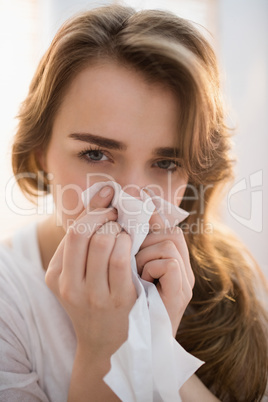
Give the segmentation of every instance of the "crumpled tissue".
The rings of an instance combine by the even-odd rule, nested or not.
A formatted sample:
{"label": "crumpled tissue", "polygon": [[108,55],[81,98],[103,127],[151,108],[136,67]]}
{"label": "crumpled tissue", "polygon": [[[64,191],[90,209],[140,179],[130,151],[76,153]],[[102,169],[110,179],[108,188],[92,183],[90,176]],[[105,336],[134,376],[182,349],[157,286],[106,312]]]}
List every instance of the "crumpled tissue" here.
{"label": "crumpled tissue", "polygon": [[151,190],[140,190],[140,200],[124,192],[119,184],[112,181],[95,183],[82,193],[82,200],[86,207],[93,196],[104,186],[111,186],[114,190],[114,195],[111,205],[118,210],[118,222],[126,232],[130,234],[132,240],[131,261],[133,280],[137,293],[137,299],[129,315],[129,323],[128,338],[111,357],[111,369],[103,380],[123,402],[180,402],[179,390],[183,384],[204,362],[185,351],[172,335],[172,326],[168,314],[155,285],[141,279],[137,272],[135,256],[149,231],[149,220],[156,209],[166,227],[173,227],[182,221],[188,216],[187,212],[155,195]]}

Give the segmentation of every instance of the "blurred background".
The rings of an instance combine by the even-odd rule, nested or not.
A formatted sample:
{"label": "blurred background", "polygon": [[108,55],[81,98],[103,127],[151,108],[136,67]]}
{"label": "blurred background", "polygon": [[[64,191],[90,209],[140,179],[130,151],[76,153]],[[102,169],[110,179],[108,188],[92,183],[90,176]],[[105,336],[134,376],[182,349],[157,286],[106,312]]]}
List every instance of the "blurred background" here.
{"label": "blurred background", "polygon": [[0,143],[0,238],[10,235],[13,231],[31,220],[42,217],[51,208],[49,203],[34,205],[25,199],[18,189],[12,176],[10,157],[10,147],[16,127],[16,116],[20,103],[27,94],[29,84],[38,62],[60,25],[70,16],[78,11],[112,3],[118,3],[132,6],[137,9],[154,8],[170,10],[181,16],[194,21],[206,28],[211,34],[205,33],[213,45],[219,60],[223,88],[228,107],[228,124],[236,129],[234,139],[234,153],[237,157],[235,181],[229,188],[222,206],[222,211],[224,219],[244,242],[252,253],[268,278],[268,156],[268,21],[268,0],[128,0],[123,3],[118,1],[60,0],[0,0],[0,114],[1,118]]}

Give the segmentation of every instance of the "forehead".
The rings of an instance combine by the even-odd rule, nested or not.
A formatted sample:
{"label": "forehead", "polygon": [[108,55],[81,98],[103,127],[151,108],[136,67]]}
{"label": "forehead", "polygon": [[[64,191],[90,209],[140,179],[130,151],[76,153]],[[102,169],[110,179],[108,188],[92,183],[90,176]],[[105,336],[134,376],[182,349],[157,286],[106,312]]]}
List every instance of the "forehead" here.
{"label": "forehead", "polygon": [[178,131],[179,105],[178,99],[170,89],[159,83],[148,83],[140,72],[111,63],[105,63],[85,68],[73,79],[66,93],[54,123],[54,131],[60,128],[61,132],[65,131],[72,132],[90,132],[94,134],[121,140],[140,139],[150,136],[151,140],[161,142],[175,143]]}

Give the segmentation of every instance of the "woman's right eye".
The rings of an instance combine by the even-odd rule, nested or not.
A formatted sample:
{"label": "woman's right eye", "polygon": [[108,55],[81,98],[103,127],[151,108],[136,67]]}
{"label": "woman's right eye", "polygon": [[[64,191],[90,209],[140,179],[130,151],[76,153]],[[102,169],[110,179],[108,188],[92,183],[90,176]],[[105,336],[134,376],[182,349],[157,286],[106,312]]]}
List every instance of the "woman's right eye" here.
{"label": "woman's right eye", "polygon": [[101,150],[97,149],[88,149],[79,153],[79,157],[91,163],[95,163],[105,161],[109,159]]}

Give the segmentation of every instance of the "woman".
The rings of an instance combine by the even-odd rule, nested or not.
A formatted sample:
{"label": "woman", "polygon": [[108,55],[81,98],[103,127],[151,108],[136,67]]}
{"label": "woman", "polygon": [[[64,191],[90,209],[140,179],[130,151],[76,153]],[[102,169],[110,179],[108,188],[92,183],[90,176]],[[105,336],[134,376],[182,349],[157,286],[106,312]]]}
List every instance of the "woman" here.
{"label": "woman", "polygon": [[[149,222],[151,230],[136,256],[137,266],[142,278],[155,283],[169,315],[174,335],[183,348],[206,363],[180,389],[181,400],[259,401],[264,394],[267,380],[267,344],[265,327],[267,316],[256,294],[256,288],[262,280],[260,271],[248,254],[234,238],[213,220],[211,212],[220,189],[232,176],[232,161],[229,156],[229,135],[224,123],[215,55],[206,40],[190,23],[171,14],[158,11],[145,11],[138,13],[127,7],[111,6],[84,13],[67,22],[58,33],[40,63],[19,116],[19,125],[13,148],[13,167],[15,175],[23,174],[18,182],[27,195],[37,195],[40,188],[53,194],[56,213],[38,225],[36,231],[27,231],[13,242],[13,249],[3,248],[2,267],[2,282],[1,337],[3,354],[0,379],[3,384],[3,398],[21,399],[25,394],[29,400],[119,400],[102,380],[110,367],[110,357],[127,338],[129,314],[137,297],[131,277],[130,260],[131,237],[117,223],[117,210],[109,207],[114,192],[109,186],[104,187],[91,201],[85,211],[80,195],[91,184],[109,179],[118,182],[132,196],[139,197],[140,188],[151,187],[163,198],[182,207],[190,213],[181,230],[152,229],[159,221],[156,213]],[[19,247],[32,269],[17,270],[14,261]],[[205,229],[193,232],[193,228],[201,221]],[[82,225],[89,228],[86,234],[78,228]],[[40,184],[40,171],[45,172],[44,179]],[[38,239],[34,257],[31,249]],[[15,326],[13,316],[20,321]],[[38,262],[41,268],[36,274]],[[44,283],[45,270],[47,287]]]}

